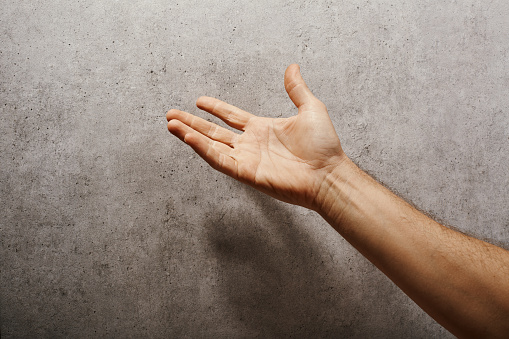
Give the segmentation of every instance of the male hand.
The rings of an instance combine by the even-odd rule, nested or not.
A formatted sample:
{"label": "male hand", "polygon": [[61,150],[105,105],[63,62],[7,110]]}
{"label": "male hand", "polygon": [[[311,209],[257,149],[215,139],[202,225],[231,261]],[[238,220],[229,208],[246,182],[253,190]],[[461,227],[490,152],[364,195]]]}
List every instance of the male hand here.
{"label": "male hand", "polygon": [[185,112],[171,109],[167,114],[168,130],[187,143],[214,168],[281,200],[316,210],[351,244],[382,271],[426,312],[454,334],[461,337],[495,337],[506,338],[509,331],[509,252],[503,249],[444,227],[413,208],[356,167],[344,154],[324,104],[314,97],[303,81],[297,65],[290,65],[285,74],[285,87],[291,99],[298,108],[298,115],[285,119],[274,119],[258,117],[216,99],[204,97],[198,99],[196,106],[222,119],[226,124],[244,132],[238,134]]}
{"label": "male hand", "polygon": [[168,130],[190,146],[215,169],[251,186],[280,200],[314,209],[318,208],[316,198],[322,189],[325,178],[346,158],[325,106],[309,90],[300,74],[299,65],[293,64],[288,67],[285,73],[284,84],[290,98],[298,109],[298,115],[288,118],[268,118],[258,117],[217,99],[201,96],[196,103],[199,108],[216,116],[232,127],[243,132],[239,134],[183,111],[172,109],[165,115],[168,121]]}

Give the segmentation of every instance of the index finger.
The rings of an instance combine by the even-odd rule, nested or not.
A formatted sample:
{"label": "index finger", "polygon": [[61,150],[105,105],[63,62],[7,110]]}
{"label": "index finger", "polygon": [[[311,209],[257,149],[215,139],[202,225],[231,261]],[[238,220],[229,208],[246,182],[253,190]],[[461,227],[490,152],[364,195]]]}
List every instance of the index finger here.
{"label": "index finger", "polygon": [[246,125],[247,125],[251,118],[256,117],[254,115],[227,103],[217,99],[210,97],[203,96],[198,99],[196,103],[197,107],[210,113],[224,121],[228,125],[234,128],[244,131]]}

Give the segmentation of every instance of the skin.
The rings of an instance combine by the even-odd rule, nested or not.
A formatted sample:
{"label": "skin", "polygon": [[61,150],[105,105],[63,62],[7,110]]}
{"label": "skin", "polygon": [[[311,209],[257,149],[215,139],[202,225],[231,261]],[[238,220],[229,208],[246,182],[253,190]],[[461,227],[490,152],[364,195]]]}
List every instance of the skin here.
{"label": "skin", "polygon": [[294,64],[285,71],[284,86],[290,98],[298,109],[298,115],[289,118],[275,119],[258,117],[214,98],[200,96],[196,105],[242,133],[236,133],[183,111],[172,109],[167,114],[168,130],[187,144],[214,168],[271,196],[286,202],[303,206],[316,211],[339,233],[386,275],[435,320],[458,337],[487,338],[507,338],[509,334],[509,251],[449,229],[429,218],[382,186],[361,170],[345,155],[324,104],[313,95],[301,77],[299,67]]}

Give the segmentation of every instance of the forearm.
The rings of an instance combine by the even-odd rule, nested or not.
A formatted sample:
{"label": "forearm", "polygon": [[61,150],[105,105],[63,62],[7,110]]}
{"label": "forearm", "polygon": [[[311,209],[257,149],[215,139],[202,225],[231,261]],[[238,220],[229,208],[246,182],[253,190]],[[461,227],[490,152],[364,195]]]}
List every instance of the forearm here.
{"label": "forearm", "polygon": [[495,336],[509,333],[509,252],[500,248],[451,230],[437,223],[418,211],[368,176],[346,158],[337,169],[327,177],[317,198],[317,211],[348,241],[391,279],[424,310],[445,327],[458,336]]}

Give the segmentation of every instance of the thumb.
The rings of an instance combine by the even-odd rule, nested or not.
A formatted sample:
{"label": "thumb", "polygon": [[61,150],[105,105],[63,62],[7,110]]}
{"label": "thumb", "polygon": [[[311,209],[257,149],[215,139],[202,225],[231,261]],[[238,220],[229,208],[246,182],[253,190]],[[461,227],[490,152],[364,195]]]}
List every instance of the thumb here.
{"label": "thumb", "polygon": [[297,108],[299,108],[305,104],[309,104],[319,99],[314,96],[305,83],[300,73],[300,67],[296,64],[292,64],[287,68],[285,73],[284,82],[285,88],[290,98]]}

